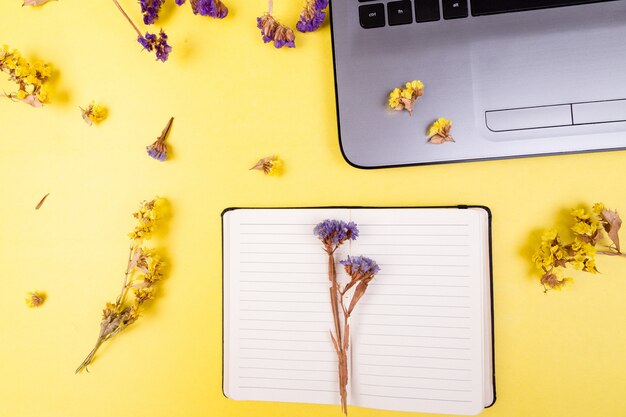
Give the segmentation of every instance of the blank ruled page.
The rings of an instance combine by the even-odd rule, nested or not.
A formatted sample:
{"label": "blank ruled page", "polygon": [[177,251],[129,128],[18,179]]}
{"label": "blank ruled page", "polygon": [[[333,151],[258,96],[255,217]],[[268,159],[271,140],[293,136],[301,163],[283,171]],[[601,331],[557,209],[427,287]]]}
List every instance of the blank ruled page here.
{"label": "blank ruled page", "polygon": [[[224,390],[227,397],[235,399],[336,404],[339,397],[337,387],[337,358],[330,341],[329,330],[332,326],[332,314],[330,310],[327,268],[327,257],[313,231],[315,225],[326,218],[349,219],[350,211],[346,209],[283,209],[277,210],[255,209],[242,209],[226,213],[224,220],[224,359]],[[346,243],[344,251],[350,250]]]}
{"label": "blank ruled page", "polygon": [[352,246],[352,252],[376,259],[381,268],[355,312],[352,324],[353,371],[352,404],[379,409],[457,414],[477,414],[484,409],[484,343],[485,308],[483,300],[487,278],[485,244],[488,238],[482,225],[489,224],[483,210],[437,209],[353,209],[351,217],[358,225],[361,235]]}

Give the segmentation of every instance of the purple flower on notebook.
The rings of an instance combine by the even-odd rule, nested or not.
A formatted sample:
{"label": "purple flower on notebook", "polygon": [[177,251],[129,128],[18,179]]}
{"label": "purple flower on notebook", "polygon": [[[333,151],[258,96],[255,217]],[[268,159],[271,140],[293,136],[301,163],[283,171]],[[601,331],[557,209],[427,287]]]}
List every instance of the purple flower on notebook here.
{"label": "purple flower on notebook", "polygon": [[322,243],[325,251],[328,255],[328,276],[330,283],[330,302],[333,315],[334,331],[330,330],[330,337],[338,358],[338,378],[342,412],[347,415],[348,353],[350,341],[349,319],[359,300],[363,297],[370,282],[381,269],[374,260],[363,256],[349,257],[341,262],[350,278],[349,282],[342,288],[339,284],[336,271],[334,253],[346,241],[355,240],[359,235],[359,230],[354,222],[327,219],[317,224],[314,228],[313,233]]}
{"label": "purple flower on notebook", "polygon": [[329,220],[327,219],[316,225],[313,232],[324,244],[326,248],[333,252],[342,244],[347,240],[354,240],[359,236],[359,232],[357,226],[354,222],[346,222],[339,220]]}

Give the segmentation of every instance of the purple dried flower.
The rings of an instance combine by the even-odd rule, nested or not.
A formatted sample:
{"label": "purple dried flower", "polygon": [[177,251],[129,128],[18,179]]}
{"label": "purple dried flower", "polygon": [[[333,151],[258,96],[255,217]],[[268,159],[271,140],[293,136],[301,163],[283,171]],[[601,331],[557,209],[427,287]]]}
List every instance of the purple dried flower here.
{"label": "purple dried flower", "polygon": [[166,160],[167,156],[167,146],[161,142],[157,141],[146,148],[149,156],[153,158],[162,162]]}
{"label": "purple dried flower", "polygon": [[348,256],[348,258],[339,262],[345,267],[346,271],[350,276],[354,278],[368,276],[372,276],[379,272],[380,268],[377,263],[373,259],[363,256],[352,257]]}
{"label": "purple dried flower", "polygon": [[138,42],[147,50],[151,52],[155,50],[157,60],[161,60],[162,62],[166,62],[172,49],[172,47],[167,44],[167,36],[163,30],[161,30],[158,36],[154,34],[147,33],[143,36],[138,36]]}
{"label": "purple dried flower", "polygon": [[359,232],[357,226],[354,222],[346,222],[338,220],[331,220],[327,219],[317,224],[312,232],[327,246],[335,249],[340,245],[347,240],[354,240],[359,236]]}
{"label": "purple dried flower", "polygon": [[186,1],[187,0],[175,0],[175,3],[179,6],[183,5]]}
{"label": "purple dried flower", "polygon": [[295,48],[295,35],[292,29],[276,21],[272,15],[268,13],[257,18],[257,26],[261,31],[262,36],[264,43],[274,42],[274,47],[279,48],[285,46],[289,48]]}
{"label": "purple dried flower", "polygon": [[149,156],[153,158],[162,162],[166,160],[167,156],[167,147],[165,143],[164,143],[166,139],[172,125],[174,119],[175,118],[171,117],[168,122],[162,133],[152,145],[146,147],[147,152]]}
{"label": "purple dried flower", "polygon": [[158,14],[165,0],[138,0],[141,7],[141,11],[143,15],[144,24],[149,25],[154,24],[158,18]]}
{"label": "purple dried flower", "polygon": [[326,14],[325,10],[328,6],[330,0],[307,0],[304,10],[300,13],[300,18],[296,25],[297,30],[301,32],[312,32],[318,29],[322,24],[325,18]]}
{"label": "purple dried flower", "polygon": [[228,8],[219,0],[191,0],[191,4],[192,8],[194,14],[199,14],[203,16],[209,16],[215,18],[221,19],[225,18],[228,14]]}

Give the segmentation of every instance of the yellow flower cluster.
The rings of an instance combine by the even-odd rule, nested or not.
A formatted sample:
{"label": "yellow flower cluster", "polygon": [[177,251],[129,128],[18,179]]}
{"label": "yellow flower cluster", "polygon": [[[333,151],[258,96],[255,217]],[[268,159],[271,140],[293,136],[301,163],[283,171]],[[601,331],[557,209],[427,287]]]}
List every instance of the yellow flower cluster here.
{"label": "yellow flower cluster", "polygon": [[533,256],[532,259],[536,267],[545,271],[548,271],[556,266],[565,266],[569,257],[568,251],[563,244],[556,230],[551,230],[543,234],[541,244]]}
{"label": "yellow flower cluster", "polygon": [[48,101],[48,87],[46,83],[51,75],[51,66],[40,62],[29,63],[21,54],[17,49],[10,50],[8,46],[4,45],[0,50],[0,71],[9,75],[9,80],[17,84],[19,90],[6,95],[12,99],[21,100],[35,107],[40,107],[44,103]]}
{"label": "yellow flower cluster", "polygon": [[99,123],[104,120],[107,116],[108,112],[105,106],[95,104],[93,100],[85,109],[80,108],[82,112],[82,116],[85,122],[90,126],[94,123]]}
{"label": "yellow flower cluster", "polygon": [[132,214],[138,221],[138,222],[133,231],[129,235],[130,238],[136,241],[150,238],[157,222],[160,208],[163,206],[163,201],[159,198],[148,201],[143,201],[138,211]]}
{"label": "yellow flower cluster", "polygon": [[428,131],[429,142],[435,144],[441,144],[445,142],[454,142],[454,138],[450,134],[452,126],[452,122],[450,120],[443,118],[439,118],[431,125]]}
{"label": "yellow flower cluster", "polygon": [[405,84],[405,88],[396,88],[390,92],[388,103],[391,108],[397,111],[406,110],[412,115],[416,100],[424,94],[424,84],[418,80],[414,80]]}
{"label": "yellow flower cluster", "polygon": [[614,248],[609,247],[609,254],[622,255],[618,248],[617,231],[622,222],[616,212],[605,209],[604,204],[595,204],[590,212],[584,209],[575,209],[570,212],[574,222],[570,229],[573,233],[572,243],[564,244],[556,230],[552,230],[543,234],[541,243],[532,258],[533,263],[543,273],[541,281],[546,291],[550,289],[559,289],[573,279],[562,276],[566,267],[591,273],[597,273],[596,260],[598,242],[605,237],[605,231],[610,239],[615,244]]}

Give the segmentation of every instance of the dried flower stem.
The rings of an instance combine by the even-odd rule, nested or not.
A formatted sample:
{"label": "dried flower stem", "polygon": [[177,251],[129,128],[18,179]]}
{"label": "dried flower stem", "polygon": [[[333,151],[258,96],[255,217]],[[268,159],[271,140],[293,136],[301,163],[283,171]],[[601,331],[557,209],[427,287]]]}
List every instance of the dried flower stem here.
{"label": "dried flower stem", "polygon": [[[138,319],[145,302],[153,298],[155,284],[163,278],[163,262],[153,250],[146,248],[143,244],[145,240],[150,239],[159,217],[157,212],[158,208],[162,206],[161,199],[156,198],[150,201],[143,201],[140,208],[133,216],[139,221],[133,232],[128,235],[132,240],[129,251],[129,255],[122,288],[115,303],[107,303],[103,311],[99,334],[94,347],[76,370],[76,374],[92,363],[99,348],[102,344],[118,334]],[[126,300],[129,289],[133,289],[134,297],[130,302]]]}
{"label": "dried flower stem", "polygon": [[128,15],[118,2],[117,0],[112,0],[120,11],[135,30],[137,33],[139,37],[143,37],[142,33],[130,18]]}
{"label": "dried flower stem", "polygon": [[174,118],[175,117],[171,117],[168,122],[166,126],[162,132],[162,134],[158,137],[157,141],[161,143],[163,143],[166,139],[172,125]]}
{"label": "dried flower stem", "polygon": [[[339,387],[341,402],[342,412],[347,415],[347,387],[348,379],[347,354],[349,335],[348,321],[349,317],[345,308],[338,283],[335,265],[334,252],[332,247],[329,246],[325,248],[328,255],[328,272],[330,284],[329,288],[331,305],[335,330],[335,336],[331,335],[334,347],[338,357],[338,365]],[[342,338],[342,331],[339,314],[339,305],[341,305],[344,319],[344,332]]]}

